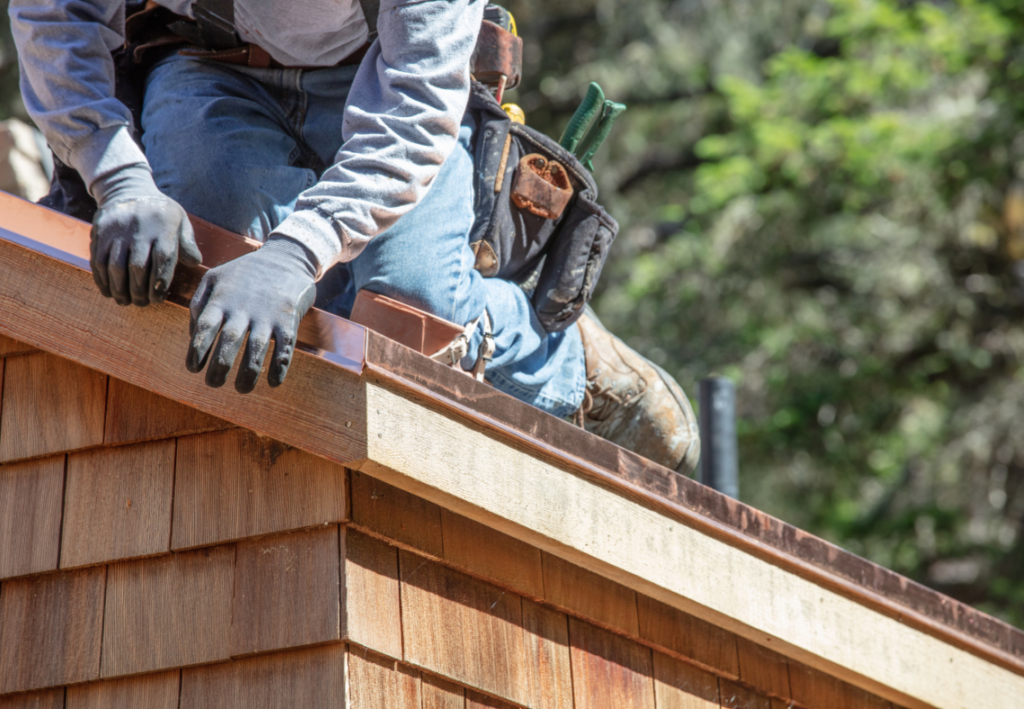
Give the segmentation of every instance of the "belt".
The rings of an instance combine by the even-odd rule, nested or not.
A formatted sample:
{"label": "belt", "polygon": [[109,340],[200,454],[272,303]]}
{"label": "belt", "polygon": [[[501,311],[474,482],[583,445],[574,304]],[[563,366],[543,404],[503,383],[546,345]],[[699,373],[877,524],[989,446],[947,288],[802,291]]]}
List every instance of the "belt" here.
{"label": "belt", "polygon": [[182,48],[178,53],[184,56],[255,68],[291,69],[314,70],[341,66],[358,65],[361,61],[372,44],[368,42],[334,65],[324,66],[284,65],[276,60],[263,48],[255,44],[245,44],[238,47],[224,50],[206,50],[195,47]]}

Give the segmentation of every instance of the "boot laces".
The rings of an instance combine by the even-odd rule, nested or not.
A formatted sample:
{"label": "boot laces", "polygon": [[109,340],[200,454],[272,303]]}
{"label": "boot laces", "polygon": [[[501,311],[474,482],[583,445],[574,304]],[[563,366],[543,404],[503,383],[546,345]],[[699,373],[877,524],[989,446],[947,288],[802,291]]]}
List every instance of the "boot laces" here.
{"label": "boot laces", "polygon": [[[596,369],[587,379],[586,394],[590,401],[586,414],[588,419],[596,421],[604,420],[614,408],[625,405],[626,399],[616,392],[613,387],[602,385],[599,380],[600,370]],[[632,390],[626,393],[630,395],[635,394]]]}

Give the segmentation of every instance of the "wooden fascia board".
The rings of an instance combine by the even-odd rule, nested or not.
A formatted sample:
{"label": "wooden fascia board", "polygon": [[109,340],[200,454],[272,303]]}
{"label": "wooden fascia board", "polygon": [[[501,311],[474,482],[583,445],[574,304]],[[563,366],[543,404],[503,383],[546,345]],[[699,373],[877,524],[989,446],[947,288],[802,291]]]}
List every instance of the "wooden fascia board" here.
{"label": "wooden fascia board", "polygon": [[487,386],[477,387],[475,381],[462,375],[447,375],[448,369],[429,371],[391,345],[380,351],[384,343],[372,333],[368,333],[366,370],[368,375],[399,389],[419,401],[476,426],[565,470],[579,475],[650,508],[662,512],[713,537],[857,601],[877,611],[1019,674],[1024,674],[1024,660],[1016,650],[1024,633],[1017,629],[771,517],[668,470],[643,461],[628,451],[612,446],[615,455],[599,449],[610,444],[564,422],[546,416],[515,417],[513,407]]}
{"label": "wooden fascia board", "polygon": [[1024,671],[1024,632],[960,602],[855,555],[769,515],[597,437],[568,422],[556,419],[388,340],[368,330],[366,342],[366,370],[456,415],[473,421],[554,461],[560,466],[611,484],[622,492],[656,508],[669,507],[717,537],[793,568],[805,570],[821,582],[855,590],[855,596],[876,609],[1016,671]]}
{"label": "wooden fascia board", "polygon": [[440,410],[383,380],[367,382],[367,459],[356,464],[364,472],[738,634],[907,707],[953,709],[1014,706],[1024,695],[1024,676],[881,612],[839,591],[726,542],[664,510],[654,509],[598,482],[570,472],[525,447],[510,445],[485,427]]}
{"label": "wooden fascia board", "polygon": [[[0,238],[88,272],[90,252],[90,228],[89,224],[0,191]],[[302,320],[298,333],[299,347],[306,352],[357,374],[361,373],[365,358],[365,330],[362,326],[313,308]],[[206,270],[258,249],[261,243],[227,231],[203,220],[190,215],[196,241],[203,256],[203,265],[194,268],[180,265],[175,272],[168,300],[186,306]]]}

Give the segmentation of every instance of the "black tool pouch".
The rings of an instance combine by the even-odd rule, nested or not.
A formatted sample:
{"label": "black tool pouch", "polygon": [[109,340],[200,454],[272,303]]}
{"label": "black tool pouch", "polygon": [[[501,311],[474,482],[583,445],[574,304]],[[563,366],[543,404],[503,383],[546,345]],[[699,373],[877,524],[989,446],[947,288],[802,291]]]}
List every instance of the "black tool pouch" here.
{"label": "black tool pouch", "polygon": [[[497,277],[518,282],[530,293],[535,311],[547,332],[560,332],[575,322],[592,296],[619,224],[597,203],[597,185],[578,159],[553,140],[531,128],[511,121],[486,89],[475,83],[467,110],[476,119],[475,162],[476,220],[469,241],[476,254],[476,267],[486,277]],[[573,192],[566,203],[566,190],[544,184],[527,174],[529,158],[542,157],[541,163],[558,163]]]}

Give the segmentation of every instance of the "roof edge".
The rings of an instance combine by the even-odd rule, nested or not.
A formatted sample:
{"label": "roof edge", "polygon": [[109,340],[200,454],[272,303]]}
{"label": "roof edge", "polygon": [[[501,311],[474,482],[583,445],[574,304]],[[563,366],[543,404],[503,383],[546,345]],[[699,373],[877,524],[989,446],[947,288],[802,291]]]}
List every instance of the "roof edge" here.
{"label": "roof edge", "polygon": [[[139,363],[155,356],[138,343],[170,338],[186,341],[187,315],[174,305],[139,310],[113,307],[96,293],[87,274],[89,225],[0,192],[0,241],[8,244],[12,276],[0,279],[0,321],[0,330],[26,342],[343,464],[366,458],[365,388],[352,375],[385,381],[464,420],[609,490],[735,547],[1020,675],[1024,675],[1024,632],[766,515],[499,393],[353,323],[318,311],[304,321],[303,354],[324,364],[293,368],[290,379],[306,383],[246,396],[207,388],[198,378],[166,362]],[[351,393],[332,402],[333,412],[310,412],[305,396],[318,396],[328,384],[332,391]],[[82,302],[78,323],[62,321],[67,303],[90,299],[101,304]],[[14,274],[35,268],[54,282],[30,283]],[[270,424],[267,413],[288,411],[295,417],[284,428]],[[133,326],[150,329],[150,338],[134,338]],[[227,232],[205,231],[203,239],[221,240]],[[182,283],[199,281],[192,272]],[[176,290],[178,301],[185,297],[187,290]],[[157,374],[172,377],[161,385]]]}

